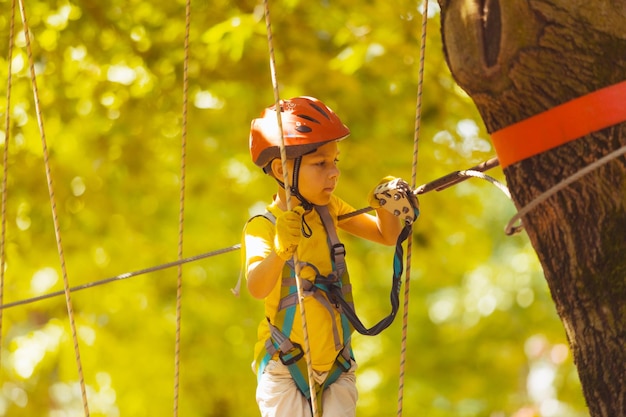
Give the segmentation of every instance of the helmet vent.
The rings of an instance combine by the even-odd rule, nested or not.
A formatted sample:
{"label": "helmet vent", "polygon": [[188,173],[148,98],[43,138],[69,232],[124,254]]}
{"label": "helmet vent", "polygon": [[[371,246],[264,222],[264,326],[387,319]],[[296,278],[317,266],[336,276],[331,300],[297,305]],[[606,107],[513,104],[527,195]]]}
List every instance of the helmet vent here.
{"label": "helmet vent", "polygon": [[315,123],[320,124],[320,122],[314,118],[310,116],[303,114],[298,114],[297,116],[304,119],[308,120]]}
{"label": "helmet vent", "polygon": [[311,128],[305,125],[300,125],[296,127],[295,126],[295,130],[301,133],[309,133],[313,130]]}
{"label": "helmet vent", "polygon": [[330,118],[329,116],[321,107],[314,103],[310,102],[308,104],[320,113],[327,119],[330,120]]}

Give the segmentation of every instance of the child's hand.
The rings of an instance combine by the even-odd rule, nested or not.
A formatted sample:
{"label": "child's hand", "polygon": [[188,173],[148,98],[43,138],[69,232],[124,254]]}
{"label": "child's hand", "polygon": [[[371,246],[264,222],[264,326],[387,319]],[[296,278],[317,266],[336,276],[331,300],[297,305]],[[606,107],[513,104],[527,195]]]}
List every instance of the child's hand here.
{"label": "child's hand", "polygon": [[293,255],[302,237],[301,231],[302,217],[304,210],[303,206],[298,206],[293,209],[285,212],[276,219],[276,229],[274,242],[275,252],[279,257],[285,260],[289,260]]}

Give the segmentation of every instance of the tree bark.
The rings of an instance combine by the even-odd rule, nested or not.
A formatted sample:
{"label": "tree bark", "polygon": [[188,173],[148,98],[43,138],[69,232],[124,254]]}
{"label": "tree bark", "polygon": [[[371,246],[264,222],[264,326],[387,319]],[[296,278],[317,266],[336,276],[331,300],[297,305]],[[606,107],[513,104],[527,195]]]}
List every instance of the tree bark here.
{"label": "tree bark", "polygon": [[[446,60],[456,81],[473,99],[490,133],[569,101],[626,79],[626,1],[617,0],[439,0]],[[591,416],[626,416],[626,158],[622,156],[596,170],[554,195],[523,218],[523,224],[542,265],[548,285],[569,341]],[[626,145],[626,122],[585,136],[535,156],[513,164],[504,170],[514,202],[519,209],[553,186],[612,151]]]}

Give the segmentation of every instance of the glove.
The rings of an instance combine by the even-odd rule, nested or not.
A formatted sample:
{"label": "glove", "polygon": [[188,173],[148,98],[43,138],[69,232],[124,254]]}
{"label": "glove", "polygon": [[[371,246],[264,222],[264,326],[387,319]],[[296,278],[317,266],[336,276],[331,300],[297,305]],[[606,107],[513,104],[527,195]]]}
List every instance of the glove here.
{"label": "glove", "polygon": [[396,180],[396,177],[391,176],[387,176],[382,179],[379,182],[371,191],[368,195],[368,202],[369,206],[375,209],[381,207],[380,199],[377,196],[377,191],[381,185],[388,183],[392,181]]}
{"label": "glove", "polygon": [[302,206],[298,206],[293,209],[285,212],[279,216],[276,220],[274,244],[275,253],[281,258],[286,261],[292,257],[302,237],[301,229],[302,221],[302,216],[304,212],[304,208]]}

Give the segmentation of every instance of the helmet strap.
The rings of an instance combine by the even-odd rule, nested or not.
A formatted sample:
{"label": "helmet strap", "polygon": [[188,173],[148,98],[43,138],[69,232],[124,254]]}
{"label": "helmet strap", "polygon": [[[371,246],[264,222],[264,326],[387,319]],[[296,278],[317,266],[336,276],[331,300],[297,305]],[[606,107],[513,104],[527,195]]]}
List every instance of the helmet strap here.
{"label": "helmet strap", "polygon": [[[302,156],[295,158],[294,167],[292,177],[292,185],[290,189],[292,195],[299,199],[302,205],[305,210],[305,214],[309,212],[313,209],[313,204],[303,197],[299,191],[298,183],[300,167],[302,159]],[[302,219],[302,225],[301,229],[304,237],[308,238],[312,236],[312,231],[306,220],[305,216],[303,214]]]}
{"label": "helmet strap", "polygon": [[[305,210],[305,214],[309,212],[313,209],[314,205],[305,198],[299,191],[298,182],[300,167],[302,159],[302,155],[294,160],[294,167],[292,175],[292,184],[289,190],[292,196],[296,197],[300,201],[302,205]],[[311,237],[312,233],[310,226],[306,222],[304,215],[302,218],[302,232],[304,237]],[[284,183],[279,179],[275,177],[276,180],[280,186],[284,189],[286,188]]]}
{"label": "helmet strap", "polygon": [[291,194],[295,196],[301,202],[304,209],[308,212],[313,208],[313,204],[303,197],[299,191],[299,173],[302,159],[301,155],[294,160],[294,166],[292,176],[292,185],[290,189]]}

